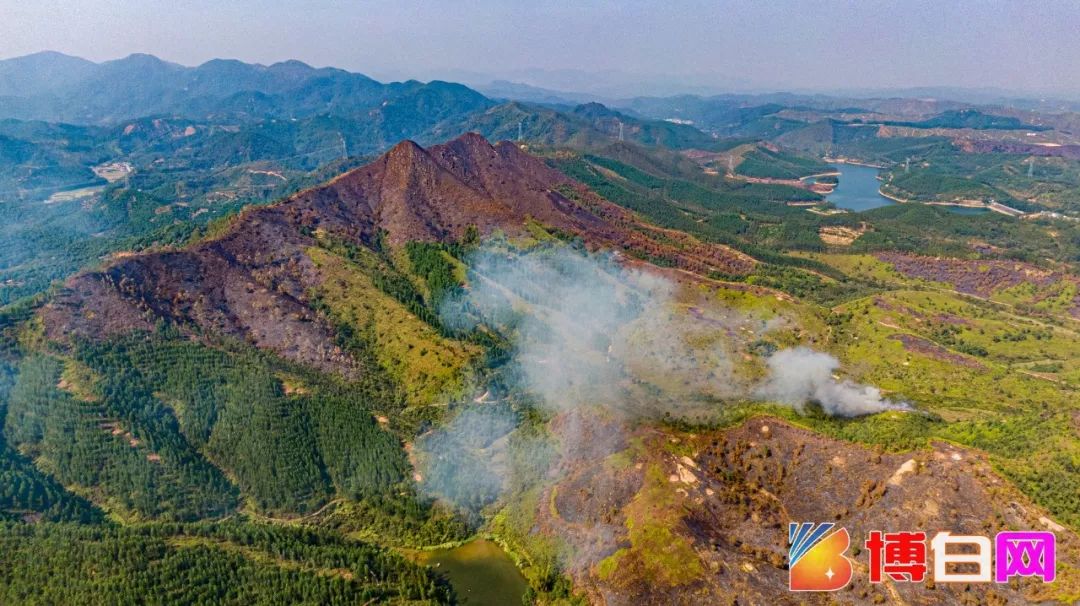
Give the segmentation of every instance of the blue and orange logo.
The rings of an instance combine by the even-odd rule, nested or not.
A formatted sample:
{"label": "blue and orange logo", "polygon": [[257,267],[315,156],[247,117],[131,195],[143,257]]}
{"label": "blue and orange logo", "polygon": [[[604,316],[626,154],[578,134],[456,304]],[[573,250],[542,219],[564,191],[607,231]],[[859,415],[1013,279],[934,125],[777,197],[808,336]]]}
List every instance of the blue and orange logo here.
{"label": "blue and orange logo", "polygon": [[793,591],[836,591],[847,585],[852,577],[852,561],[844,555],[850,545],[850,538],[846,528],[841,527],[830,534],[835,525],[831,523],[824,523],[816,525],[812,523],[789,523],[789,588]]}

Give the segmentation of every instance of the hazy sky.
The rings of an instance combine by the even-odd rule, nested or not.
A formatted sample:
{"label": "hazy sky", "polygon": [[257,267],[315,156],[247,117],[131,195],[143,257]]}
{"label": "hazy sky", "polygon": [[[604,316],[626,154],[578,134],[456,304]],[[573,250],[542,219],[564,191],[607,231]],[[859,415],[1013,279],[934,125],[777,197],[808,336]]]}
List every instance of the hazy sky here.
{"label": "hazy sky", "polygon": [[183,64],[196,64],[218,56],[265,63],[294,58],[319,66],[332,65],[384,78],[462,76],[456,69],[504,76],[525,69],[617,70],[629,74],[674,74],[678,80],[704,85],[789,89],[885,88],[923,86],[997,87],[1017,90],[1080,92],[1080,4],[1075,2],[1009,1],[797,1],[793,0],[625,2],[493,1],[460,2],[284,0],[191,1],[127,0],[0,0],[0,58],[50,49],[101,61],[143,51]]}

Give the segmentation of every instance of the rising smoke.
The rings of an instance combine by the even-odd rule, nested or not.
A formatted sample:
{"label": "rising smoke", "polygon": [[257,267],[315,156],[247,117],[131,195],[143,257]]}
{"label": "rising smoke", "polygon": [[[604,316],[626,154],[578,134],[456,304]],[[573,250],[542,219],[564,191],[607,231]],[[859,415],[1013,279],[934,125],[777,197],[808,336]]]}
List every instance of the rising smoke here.
{"label": "rising smoke", "polygon": [[[811,401],[833,416],[856,416],[899,407],[884,399],[876,388],[833,378],[841,363],[832,356],[802,347],[778,351],[767,359],[764,379],[752,379],[744,372],[736,372],[736,359],[747,362],[746,343],[762,339],[789,323],[784,318],[765,319],[710,303],[698,307],[676,297],[679,287],[669,279],[622,265],[611,255],[585,253],[564,246],[548,247],[525,253],[489,245],[471,254],[469,287],[443,304],[440,318],[449,327],[466,330],[480,324],[498,329],[514,345],[509,372],[515,387],[531,395],[540,408],[560,420],[555,435],[562,458],[604,456],[622,447],[621,426],[639,419],[717,412],[724,401],[754,399],[779,402],[801,410]],[[422,475],[430,476],[427,489],[461,504],[460,496],[471,492],[457,482],[477,484],[480,492],[493,494],[492,480],[478,477],[475,470],[485,465],[501,484],[509,473],[495,436],[507,432],[506,409],[488,404],[472,404],[456,419],[418,442]],[[487,436],[483,449],[466,446],[477,435]]]}
{"label": "rising smoke", "polygon": [[470,287],[461,297],[448,301],[440,311],[445,323],[459,327],[476,321],[502,327],[514,345],[514,360],[525,387],[537,396],[543,406],[556,410],[572,409],[586,403],[617,407],[621,406],[621,384],[625,377],[620,354],[638,355],[624,342],[625,328],[644,318],[652,322],[641,336],[650,344],[672,338],[656,331],[666,328],[655,320],[670,315],[673,289],[669,281],[641,272],[624,269],[607,256],[589,255],[561,247],[528,254],[519,254],[483,248],[470,257]]}
{"label": "rising smoke", "polygon": [[769,379],[760,385],[754,393],[762,399],[776,401],[792,406],[801,412],[809,401],[819,403],[824,411],[831,416],[851,417],[875,413],[891,409],[908,409],[907,405],[894,403],[882,397],[878,388],[835,378],[833,373],[840,367],[840,362],[833,356],[804,347],[797,347],[776,352],[766,361],[770,370]]}

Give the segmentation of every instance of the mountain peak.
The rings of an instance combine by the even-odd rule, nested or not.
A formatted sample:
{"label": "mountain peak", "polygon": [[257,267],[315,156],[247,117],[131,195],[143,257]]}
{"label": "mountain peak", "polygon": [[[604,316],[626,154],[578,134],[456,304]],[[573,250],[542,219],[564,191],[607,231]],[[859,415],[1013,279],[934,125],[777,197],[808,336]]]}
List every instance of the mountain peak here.
{"label": "mountain peak", "polygon": [[602,104],[597,102],[590,102],[576,106],[573,111],[575,114],[592,118],[611,117],[620,118],[624,116],[620,113]]}
{"label": "mountain peak", "polygon": [[306,73],[316,71],[314,67],[302,61],[293,59],[271,64],[268,69],[272,71],[294,73]]}
{"label": "mountain peak", "polygon": [[165,70],[177,70],[190,69],[177,64],[165,61],[154,55],[143,53],[133,53],[123,58],[104,62],[100,66],[104,68],[106,74],[114,74],[118,71],[129,71],[136,77],[145,77],[147,71],[160,73]]}
{"label": "mountain peak", "polygon": [[125,57],[112,61],[115,62],[121,62],[141,64],[163,64],[167,62],[154,55],[146,53],[132,53]]}
{"label": "mountain peak", "polygon": [[94,63],[83,58],[52,50],[43,50],[36,52],[4,60],[5,61],[12,61],[27,60],[32,61],[45,60],[56,61],[54,60],[80,62],[88,64]]}
{"label": "mountain peak", "polygon": [[260,67],[257,65],[251,65],[237,59],[219,58],[214,58],[203,63],[196,67],[196,69],[227,67]]}
{"label": "mountain peak", "polygon": [[437,164],[440,168],[453,174],[459,179],[466,182],[478,172],[481,164],[488,168],[494,165],[499,155],[496,148],[485,137],[475,132],[467,132],[445,143],[426,149],[411,140],[403,140],[385,154],[385,164],[399,167],[406,163],[415,169],[420,162]]}
{"label": "mountain peak", "polygon": [[64,54],[56,51],[47,50],[31,54],[0,61],[0,96],[15,96],[54,93],[75,82],[82,81],[99,66],[85,59]]}
{"label": "mountain peak", "polygon": [[296,59],[290,59],[274,63],[269,66],[271,67],[290,68],[298,68],[315,69],[310,64]]}
{"label": "mountain peak", "polygon": [[465,133],[446,143],[443,145],[456,151],[469,152],[481,151],[483,152],[494,151],[494,146],[482,135],[476,132],[471,131]]}
{"label": "mountain peak", "polygon": [[[704,244],[686,236],[673,247],[670,233],[659,239],[632,214],[608,202],[507,140],[494,146],[478,133],[467,133],[447,143],[424,148],[412,141],[402,141],[378,160],[279,203],[245,212],[219,237],[179,251],[156,252],[124,258],[100,271],[71,278],[62,293],[42,311],[49,337],[59,340],[106,337],[140,327],[152,329],[154,316],[243,339],[295,361],[350,375],[357,370],[354,361],[333,343],[332,329],[303,305],[306,293],[317,286],[318,272],[304,270],[312,265],[309,251],[315,242],[310,234],[319,231],[336,240],[374,247],[383,237],[392,247],[415,241],[456,241],[474,227],[483,235],[498,231],[514,236],[527,234],[534,223],[579,236],[591,244],[613,249],[669,254],[680,268],[704,274],[715,270],[745,274],[753,262],[721,246]],[[271,320],[252,311],[259,309],[280,310]],[[578,192],[569,198],[562,193],[568,188]]]}
{"label": "mountain peak", "polygon": [[391,156],[405,154],[410,154],[414,153],[418,150],[423,151],[422,147],[414,141],[410,139],[404,139],[396,144],[384,154],[387,156]]}

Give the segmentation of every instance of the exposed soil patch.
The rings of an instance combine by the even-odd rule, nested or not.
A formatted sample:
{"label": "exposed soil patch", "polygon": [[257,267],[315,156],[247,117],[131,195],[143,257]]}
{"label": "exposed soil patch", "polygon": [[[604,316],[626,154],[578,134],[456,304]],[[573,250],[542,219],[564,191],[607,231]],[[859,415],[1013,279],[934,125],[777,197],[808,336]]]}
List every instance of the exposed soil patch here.
{"label": "exposed soil patch", "polygon": [[879,260],[889,263],[904,276],[952,284],[959,292],[986,297],[997,291],[1003,290],[1027,283],[1042,287],[1051,285],[1069,277],[1023,262],[996,260],[972,260],[919,256],[896,252],[883,252],[876,255]]}
{"label": "exposed soil patch", "polygon": [[921,312],[897,302],[888,300],[881,297],[874,297],[873,302],[875,306],[886,311],[895,312],[907,318],[913,319],[917,322],[922,322],[928,317]]}
{"label": "exposed soil patch", "polygon": [[[1024,603],[1045,599],[1045,587],[1036,580],[1007,585],[936,586],[933,590],[920,584],[870,585],[867,576],[868,556],[864,549],[854,556],[856,572],[849,588],[834,594],[793,594],[787,590],[787,523],[826,520],[846,527],[856,546],[874,529],[948,530],[957,534],[992,535],[1003,528],[1058,528],[1058,559],[1073,558],[1080,548],[1080,540],[1027,501],[994,473],[983,455],[947,444],[936,444],[929,450],[894,454],[881,453],[857,444],[834,440],[771,418],[755,418],[733,429],[696,434],[636,433],[646,446],[618,472],[602,461],[580,462],[590,469],[578,469],[558,486],[556,497],[540,506],[547,511],[538,516],[538,532],[557,534],[579,544],[570,522],[600,522],[605,548],[575,553],[603,558],[615,548],[633,550],[628,539],[643,525],[662,523],[676,543],[689,540],[700,574],[672,585],[647,576],[640,559],[648,554],[619,558],[626,565],[603,573],[602,559],[578,563],[572,573],[578,587],[586,591],[592,601],[608,605],[733,603],[746,604],[863,604],[872,603],[951,604]],[[620,496],[605,502],[589,498],[591,486],[601,486]],[[659,484],[642,481],[638,470],[658,467],[663,474]],[[638,486],[641,490],[628,501],[627,495]],[[671,446],[688,454],[671,454]]]}
{"label": "exposed soil patch", "polygon": [[[883,252],[876,255],[879,260],[889,263],[900,273],[906,277],[948,283],[959,292],[986,298],[997,292],[1029,283],[1037,288],[1045,288],[1064,282],[1080,285],[1080,278],[1060,272],[1048,270],[1028,263],[1002,260],[972,260],[919,256],[896,252]],[[1080,290],[1072,299],[1067,313],[1074,318],[1080,319]],[[1045,292],[1034,297],[1032,302],[1042,301],[1051,295]]]}
{"label": "exposed soil patch", "polygon": [[952,325],[960,325],[969,326],[974,324],[969,319],[949,313],[941,313],[933,316],[933,321],[940,323]]}
{"label": "exposed soil patch", "polygon": [[819,236],[823,242],[830,245],[839,246],[849,246],[857,239],[867,231],[865,224],[859,229],[841,226],[822,226],[819,230]]}
{"label": "exposed soil patch", "polygon": [[927,356],[938,360],[965,367],[980,370],[986,370],[985,366],[979,362],[966,356],[952,352],[936,343],[920,337],[908,334],[895,334],[888,338],[902,342],[905,350]]}

